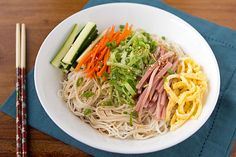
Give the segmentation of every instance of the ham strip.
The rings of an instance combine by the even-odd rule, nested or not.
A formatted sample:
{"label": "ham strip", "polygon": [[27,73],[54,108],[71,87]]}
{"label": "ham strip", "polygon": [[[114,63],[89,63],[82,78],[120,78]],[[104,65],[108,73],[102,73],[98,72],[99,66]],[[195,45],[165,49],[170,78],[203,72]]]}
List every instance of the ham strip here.
{"label": "ham strip", "polygon": [[151,101],[147,100],[145,103],[144,105],[143,103],[143,107],[146,108],[151,104]]}
{"label": "ham strip", "polygon": [[146,72],[139,82],[136,86],[136,87],[138,90],[142,88],[144,84],[148,79],[152,73],[155,68],[157,68],[158,70],[157,66],[158,68],[158,64],[156,63],[152,65],[151,65]]}
{"label": "ham strip", "polygon": [[166,112],[166,105],[165,105],[162,110],[161,113],[161,119],[164,120],[165,120]]}
{"label": "ham strip", "polygon": [[[151,94],[154,94],[152,92],[156,91],[154,90],[157,89],[158,88],[158,89],[162,87],[163,88],[162,85],[163,87],[163,82],[161,87],[160,83],[161,83],[163,79],[162,78],[168,70],[170,67],[171,69],[172,63],[168,62],[167,63],[158,73],[155,77],[154,80],[155,80],[153,84],[156,86],[154,87],[153,91],[151,91]],[[160,86],[158,87],[158,81],[159,83]],[[159,89],[161,90],[159,91],[163,91],[163,89]],[[161,81],[159,80],[162,79]]]}
{"label": "ham strip", "polygon": [[162,92],[161,103],[160,101],[161,106],[164,106],[165,105],[167,100],[167,96],[166,91],[164,91]]}
{"label": "ham strip", "polygon": [[154,102],[150,101],[148,105],[148,107],[149,109],[154,106],[155,106],[155,103],[157,102]]}
{"label": "ham strip", "polygon": [[179,61],[177,60],[179,59],[176,59],[173,64],[172,66],[172,70],[175,71],[177,70],[177,66]]}
{"label": "ham strip", "polygon": [[142,93],[142,89],[138,89],[138,94],[141,94]]}
{"label": "ham strip", "polygon": [[160,56],[163,56],[165,52],[165,49],[162,47],[160,47]]}
{"label": "ham strip", "polygon": [[[156,105],[152,105],[149,109],[149,112],[152,114],[154,114],[156,107]],[[155,102],[154,104],[156,104]]]}
{"label": "ham strip", "polygon": [[140,107],[143,99],[147,92],[147,88],[145,88],[143,92],[139,97],[138,101],[135,107],[135,110],[138,111],[140,110]]}
{"label": "ham strip", "polygon": [[164,79],[162,79],[159,83],[156,88],[157,92],[164,84]]}
{"label": "ham strip", "polygon": [[153,84],[153,86],[150,92],[149,96],[149,100],[151,100],[155,91],[156,88],[159,82],[157,81],[156,80]]}
{"label": "ham strip", "polygon": [[166,91],[164,89],[164,76],[168,76],[167,72],[170,68],[171,70],[176,71],[178,64],[178,58],[173,51],[169,51],[167,52],[163,46],[158,46],[155,52],[154,53],[154,58],[158,58],[157,62],[151,65],[147,70],[136,86],[139,96],[135,109],[137,112],[138,110],[139,120],[141,120],[141,115],[145,112],[147,111],[155,116],[157,120],[161,120],[160,119],[164,120],[166,115],[166,106],[168,102],[168,99]]}
{"label": "ham strip", "polygon": [[165,60],[171,57],[175,54],[173,51],[170,51],[166,53],[160,57],[161,60]]}
{"label": "ham strip", "polygon": [[149,94],[150,91],[152,87],[154,78],[158,70],[157,68],[156,68],[151,75],[148,86],[146,89],[147,89],[147,92],[146,92],[144,97],[141,103],[141,104],[139,112],[140,115],[142,112],[142,110],[144,106],[147,102],[147,101]]}
{"label": "ham strip", "polygon": [[162,86],[158,89],[158,93],[162,93],[164,89],[164,86]]}
{"label": "ham strip", "polygon": [[170,57],[168,60],[170,63],[173,63],[174,59],[175,56]]}
{"label": "ham strip", "polygon": [[172,63],[168,62],[167,63],[167,64],[161,69],[157,75],[156,75],[154,80],[158,80],[157,81],[165,75],[165,74],[168,70],[169,69],[172,67]]}
{"label": "ham strip", "polygon": [[157,119],[160,119],[161,110],[159,109],[161,108],[160,103],[162,95],[160,94],[158,98],[157,104],[156,105],[156,109],[154,114]]}
{"label": "ham strip", "polygon": [[151,101],[154,102],[156,102],[158,98],[158,95],[160,94],[156,93],[155,93]]}
{"label": "ham strip", "polygon": [[158,57],[160,53],[160,47],[158,46],[154,54],[154,57],[157,58],[158,58]]}

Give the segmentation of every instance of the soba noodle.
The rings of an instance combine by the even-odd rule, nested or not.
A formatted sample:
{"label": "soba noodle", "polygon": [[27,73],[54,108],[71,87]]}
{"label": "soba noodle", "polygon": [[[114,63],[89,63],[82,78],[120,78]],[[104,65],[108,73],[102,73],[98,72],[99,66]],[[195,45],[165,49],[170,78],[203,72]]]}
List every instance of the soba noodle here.
{"label": "soba noodle", "polygon": [[[89,123],[92,127],[96,129],[101,133],[111,137],[114,137],[122,139],[130,138],[137,139],[145,139],[167,132],[167,126],[163,120],[157,120],[151,115],[148,112],[141,117],[141,122],[138,122],[134,117],[132,126],[130,123],[130,115],[126,113],[131,113],[134,109],[128,105],[124,104],[120,106],[112,105],[104,105],[104,102],[108,101],[111,97],[111,93],[109,89],[110,85],[106,81],[101,83],[99,80],[91,79],[87,79],[82,72],[72,72],[67,75],[67,77],[62,83],[62,88],[59,92],[60,96],[64,99],[68,107],[74,114],[87,123]],[[84,99],[81,95],[86,91],[90,91],[96,93],[88,99]],[[85,110],[91,109],[91,113],[89,115],[85,115]],[[79,86],[76,80],[81,79],[81,83]]]}

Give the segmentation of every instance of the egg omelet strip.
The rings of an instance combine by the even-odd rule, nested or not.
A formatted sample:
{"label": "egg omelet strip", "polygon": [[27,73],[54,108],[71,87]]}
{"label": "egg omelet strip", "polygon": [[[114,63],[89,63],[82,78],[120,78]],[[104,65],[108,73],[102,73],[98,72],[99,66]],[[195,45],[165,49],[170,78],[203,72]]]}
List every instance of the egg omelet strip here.
{"label": "egg omelet strip", "polygon": [[190,119],[194,119],[198,118],[201,113],[203,106],[203,101],[205,93],[207,89],[207,82],[206,77],[202,71],[200,65],[196,63],[189,57],[181,58],[180,63],[178,66],[177,73],[169,75],[166,79],[164,84],[164,88],[168,94],[169,101],[166,110],[166,122],[170,125],[170,130],[174,130],[178,128],[183,125],[186,121]]}

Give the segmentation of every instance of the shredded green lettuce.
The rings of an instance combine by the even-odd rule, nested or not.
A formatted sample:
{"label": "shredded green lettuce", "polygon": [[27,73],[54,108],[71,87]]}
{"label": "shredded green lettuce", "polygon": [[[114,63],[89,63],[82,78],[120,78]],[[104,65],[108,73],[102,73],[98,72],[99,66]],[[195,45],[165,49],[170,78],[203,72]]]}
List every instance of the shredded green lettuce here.
{"label": "shredded green lettuce", "polygon": [[83,112],[85,116],[86,116],[92,113],[92,110],[89,108],[84,109],[84,112]]}
{"label": "shredded green lettuce", "polygon": [[81,95],[82,97],[89,98],[95,95],[95,93],[90,91],[86,91],[82,94]]}
{"label": "shredded green lettuce", "polygon": [[83,82],[83,77],[82,77],[78,78],[78,79],[76,83],[77,87],[79,87]]}
{"label": "shredded green lettuce", "polygon": [[167,69],[169,70],[167,71],[169,75],[174,74],[176,73],[170,68],[171,69]]}
{"label": "shredded green lettuce", "polygon": [[127,104],[133,106],[135,103],[133,98],[136,94],[136,86],[138,82],[137,78],[141,77],[144,73],[147,66],[155,62],[153,55],[154,50],[155,51],[157,44],[152,38],[150,34],[142,30],[137,30],[139,31],[132,32],[130,36],[126,40],[122,41],[119,46],[111,50],[111,54],[109,59],[107,65],[111,66],[111,72],[109,75],[108,80],[112,87],[112,92],[114,104]]}

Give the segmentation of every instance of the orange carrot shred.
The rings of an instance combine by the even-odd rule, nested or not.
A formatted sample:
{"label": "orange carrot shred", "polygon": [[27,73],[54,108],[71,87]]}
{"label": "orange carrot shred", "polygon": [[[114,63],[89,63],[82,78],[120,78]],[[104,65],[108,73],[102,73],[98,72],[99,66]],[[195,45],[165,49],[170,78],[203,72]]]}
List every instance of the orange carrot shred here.
{"label": "orange carrot shred", "polygon": [[106,72],[110,73],[111,71],[111,67],[107,65],[107,62],[110,56],[110,50],[107,46],[108,41],[109,43],[114,41],[116,42],[116,46],[118,46],[121,41],[128,37],[131,32],[132,28],[132,25],[128,26],[130,25],[127,23],[126,23],[124,28],[122,32],[120,31],[115,32],[115,26],[113,25],[107,30],[105,34],[92,49],[91,51],[90,51],[81,58],[78,64],[75,69],[77,71],[79,71],[81,67],[81,66],[85,66],[84,71],[86,73],[86,77],[91,78],[98,76],[96,77],[102,77],[103,81],[104,80],[108,79],[104,76],[103,77],[104,72]]}

